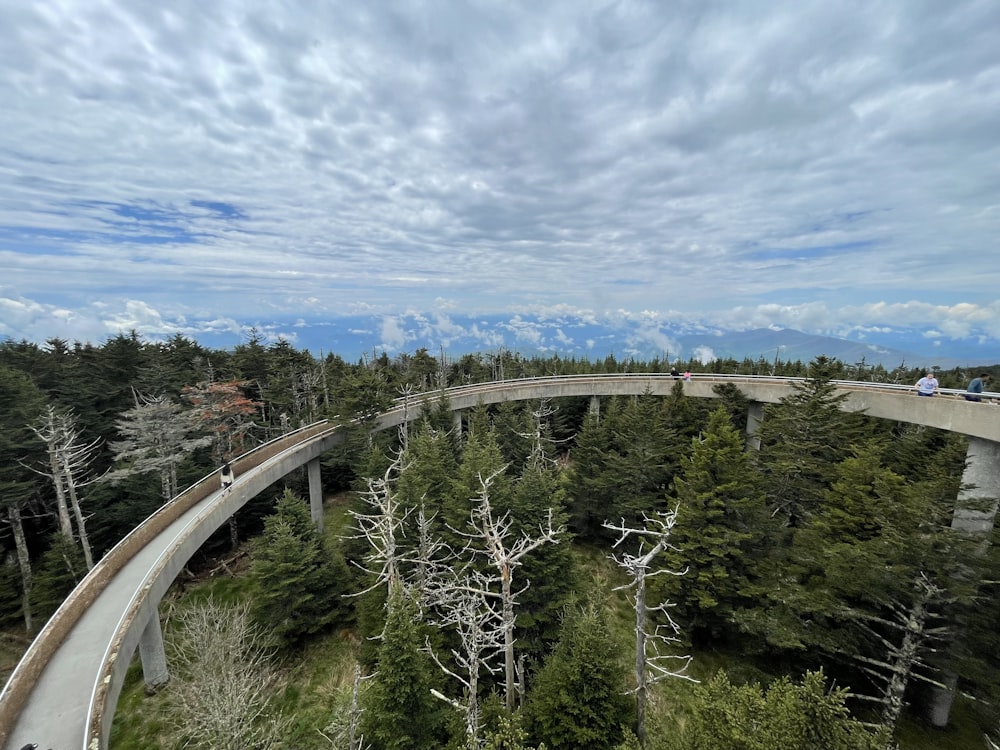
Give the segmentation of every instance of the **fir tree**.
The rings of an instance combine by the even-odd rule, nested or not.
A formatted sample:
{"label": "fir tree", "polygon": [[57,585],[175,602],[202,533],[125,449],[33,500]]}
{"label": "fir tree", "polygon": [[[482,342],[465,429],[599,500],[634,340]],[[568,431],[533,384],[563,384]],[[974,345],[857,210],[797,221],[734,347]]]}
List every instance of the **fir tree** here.
{"label": "fir tree", "polygon": [[813,672],[806,675],[800,685],[783,678],[765,690],[758,684],[737,686],[721,673],[703,686],[696,688],[697,699],[692,712],[683,726],[678,750],[816,750],[883,750],[886,746],[885,739],[873,734],[851,717],[845,705],[847,691],[843,689],[828,690],[822,672]]}
{"label": "fir tree", "polygon": [[424,638],[417,620],[417,607],[397,588],[390,592],[391,601],[377,657],[377,669],[361,699],[365,710],[362,718],[363,734],[374,750],[420,750],[442,746],[445,706],[430,693],[434,685],[432,678],[436,670],[430,658],[422,648]]}
{"label": "fir tree", "polygon": [[693,439],[691,455],[683,459],[679,475],[675,478],[673,492],[682,522],[674,530],[670,539],[679,551],[665,550],[665,566],[672,570],[689,570],[684,576],[665,576],[655,579],[656,598],[675,602],[693,641],[717,637],[733,628],[732,612],[748,602],[750,582],[756,577],[757,560],[771,525],[759,479],[744,448],[742,435],[730,424],[728,410],[720,406],[712,415],[702,437]]}
{"label": "fir tree", "polygon": [[346,606],[341,597],[348,583],[348,573],[342,557],[334,553],[324,545],[303,501],[286,489],[278,502],[275,514],[266,519],[264,532],[254,545],[251,573],[254,584],[252,614],[255,620],[266,628],[279,646],[288,647],[310,635],[324,630],[344,617]]}
{"label": "fir tree", "polygon": [[624,692],[624,671],[621,658],[622,648],[612,637],[602,609],[592,603],[582,609],[569,611],[564,620],[559,641],[539,672],[529,693],[526,711],[529,729],[534,742],[543,743],[551,750],[587,748],[593,750],[614,748],[623,738],[623,728],[631,722],[632,707]]}

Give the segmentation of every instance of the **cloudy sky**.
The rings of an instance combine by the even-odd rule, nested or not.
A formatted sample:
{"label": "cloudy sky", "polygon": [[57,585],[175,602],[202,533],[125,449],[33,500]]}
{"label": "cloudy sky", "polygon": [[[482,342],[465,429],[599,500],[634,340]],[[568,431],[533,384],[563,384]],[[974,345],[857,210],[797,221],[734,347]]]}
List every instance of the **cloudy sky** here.
{"label": "cloudy sky", "polygon": [[738,329],[771,325],[848,337],[909,327],[933,339],[998,343],[1000,327],[1000,4],[991,0],[732,1],[448,0],[362,2],[250,0],[0,0],[0,338],[100,340],[131,327],[146,335],[242,330],[247,325],[303,325],[368,314],[383,323],[372,335],[400,335],[395,322],[408,312],[446,327],[463,315],[644,316],[664,324],[699,321]]}

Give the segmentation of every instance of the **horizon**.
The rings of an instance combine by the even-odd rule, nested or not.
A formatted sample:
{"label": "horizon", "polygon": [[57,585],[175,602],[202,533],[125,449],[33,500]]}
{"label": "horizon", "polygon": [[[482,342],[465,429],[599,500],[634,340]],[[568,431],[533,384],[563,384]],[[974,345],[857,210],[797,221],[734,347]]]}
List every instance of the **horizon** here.
{"label": "horizon", "polygon": [[[489,343],[490,334],[517,341],[517,321],[578,321],[625,332],[624,346],[653,346],[685,333],[780,328],[946,358],[971,357],[1000,348],[1000,254],[993,251],[999,234],[1000,4],[961,0],[950,3],[702,3],[672,7],[642,0],[461,5],[440,1],[276,7],[258,0],[178,1],[168,8],[111,0],[104,3],[0,0],[0,89],[5,105],[0,143],[0,337],[96,341],[133,329],[147,336],[241,337],[254,325],[276,340],[340,321],[363,320],[375,345],[408,346],[424,327],[439,341],[451,334]],[[491,321],[491,332],[473,330],[479,317]]]}

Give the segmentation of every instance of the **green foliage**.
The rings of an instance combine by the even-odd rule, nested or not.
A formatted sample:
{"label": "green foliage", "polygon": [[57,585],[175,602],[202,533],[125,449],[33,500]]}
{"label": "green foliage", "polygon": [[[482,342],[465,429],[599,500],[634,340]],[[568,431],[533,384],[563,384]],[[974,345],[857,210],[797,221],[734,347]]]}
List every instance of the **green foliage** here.
{"label": "green foliage", "polygon": [[622,647],[613,640],[603,610],[592,602],[583,608],[569,610],[563,623],[560,639],[540,670],[528,695],[526,710],[527,723],[533,740],[553,749],[588,748],[595,750],[614,748],[623,738],[622,727],[631,724],[632,703],[624,694],[624,671],[621,659]]}
{"label": "green foliage", "polygon": [[387,618],[378,652],[378,667],[363,695],[363,734],[375,750],[421,750],[442,745],[446,705],[431,694],[436,667],[423,649],[422,629],[417,621],[416,607],[398,590],[390,593]]}
{"label": "green foliage", "polygon": [[616,492],[614,483],[610,476],[608,453],[613,443],[611,434],[596,414],[587,413],[571,453],[572,463],[569,471],[564,479],[567,494],[570,530],[581,541],[592,542],[603,538],[602,522],[608,518],[607,512],[612,505]]}
{"label": "green foliage", "polygon": [[845,704],[847,690],[837,689],[828,690],[822,672],[810,672],[798,685],[784,677],[766,689],[757,684],[739,686],[732,684],[724,673],[720,673],[705,685],[697,687],[697,699],[674,747],[678,750],[776,750],[885,750],[886,739],[874,735],[850,716]]}
{"label": "green foliage", "polygon": [[44,444],[33,434],[28,425],[36,422],[44,407],[44,396],[27,375],[14,369],[0,365],[0,413],[3,419],[3,427],[0,431],[0,503],[18,505],[24,502],[32,492],[33,474],[21,464],[29,461],[27,454],[33,450],[41,462],[45,455]]}
{"label": "green foliage", "polygon": [[847,394],[838,394],[829,374],[829,361],[821,357],[811,364],[809,377],[805,382],[794,384],[794,393],[765,408],[765,417],[757,433],[761,447],[757,455],[759,468],[763,474],[769,503],[793,527],[802,525],[821,506],[836,466],[850,454],[851,447],[863,439],[863,419],[857,414],[840,410]]}
{"label": "green foliage", "polygon": [[[574,599],[578,586],[577,573],[568,534],[562,534],[559,544],[543,544],[525,557],[518,573],[518,580],[530,582],[529,587],[518,596],[517,631],[521,652],[530,657],[539,657],[557,638],[561,610]],[[515,537],[537,535],[539,527],[549,510],[553,511],[553,527],[565,525],[566,517],[562,503],[562,495],[555,471],[548,466],[528,465],[515,484],[510,510],[513,522],[512,531]]]}
{"label": "green foliage", "polygon": [[35,624],[40,628],[62,603],[67,596],[86,574],[87,570],[80,547],[60,533],[52,534],[49,547],[43,555],[34,576],[30,599]]}
{"label": "green foliage", "polygon": [[323,543],[303,501],[287,489],[278,501],[275,514],[266,520],[263,535],[254,543],[251,573],[254,584],[252,614],[255,620],[265,627],[279,646],[288,647],[345,619],[347,612],[343,598],[349,578],[342,556]]}
{"label": "green foliage", "polygon": [[657,600],[669,600],[677,605],[679,618],[692,641],[705,641],[732,631],[732,612],[742,605],[750,605],[750,584],[756,577],[760,552],[768,547],[763,540],[773,536],[760,481],[744,448],[742,435],[730,424],[728,411],[720,406],[712,415],[701,437],[693,439],[691,455],[683,459],[679,475],[675,478],[672,496],[678,507],[678,521],[671,535],[671,548],[664,552],[665,569],[688,572],[682,575],[670,575],[653,578],[651,586]]}
{"label": "green foliage", "polygon": [[[527,744],[528,735],[522,726],[517,716],[508,716],[504,715],[497,718],[496,727],[488,730],[485,734],[481,750],[536,750]],[[538,746],[537,750],[545,750],[545,744]],[[480,750],[480,748],[470,748],[470,750]]]}

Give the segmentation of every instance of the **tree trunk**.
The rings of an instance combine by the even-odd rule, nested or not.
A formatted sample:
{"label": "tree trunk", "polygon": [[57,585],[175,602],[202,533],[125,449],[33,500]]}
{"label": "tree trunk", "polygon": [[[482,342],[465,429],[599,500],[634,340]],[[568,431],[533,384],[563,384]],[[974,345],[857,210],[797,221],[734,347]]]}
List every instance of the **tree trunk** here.
{"label": "tree trunk", "polygon": [[52,443],[49,443],[49,449],[48,453],[50,462],[51,476],[55,489],[60,532],[66,539],[72,542],[74,540],[71,521],[68,509],[63,481],[63,475],[58,456]]}
{"label": "tree trunk", "polygon": [[8,513],[13,531],[22,581],[23,597],[23,602],[22,606],[27,633],[33,633],[32,616],[30,598],[32,587],[32,571],[19,508],[11,503],[8,507]]}
{"label": "tree trunk", "polygon": [[904,706],[904,694],[918,656],[918,651],[924,638],[924,631],[928,613],[927,607],[931,594],[930,589],[922,588],[907,618],[903,640],[893,664],[893,671],[885,690],[883,702],[883,724],[891,730],[895,728]]}
{"label": "tree trunk", "polygon": [[636,579],[636,655],[635,667],[637,687],[636,692],[636,735],[641,747],[646,747],[645,717],[647,700],[646,667],[646,608],[645,571],[640,566]]}
{"label": "tree trunk", "polygon": [[513,713],[514,705],[514,623],[513,601],[511,593],[511,573],[509,565],[505,565],[502,570],[502,605],[504,634],[506,710]]}
{"label": "tree trunk", "polygon": [[91,570],[94,566],[93,554],[85,527],[85,519],[82,513],[72,474],[67,468],[65,475],[67,481],[70,504],[76,521],[78,536],[84,555],[85,560],[88,570]]}

